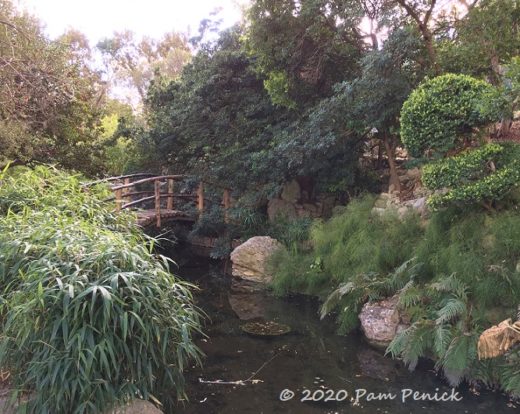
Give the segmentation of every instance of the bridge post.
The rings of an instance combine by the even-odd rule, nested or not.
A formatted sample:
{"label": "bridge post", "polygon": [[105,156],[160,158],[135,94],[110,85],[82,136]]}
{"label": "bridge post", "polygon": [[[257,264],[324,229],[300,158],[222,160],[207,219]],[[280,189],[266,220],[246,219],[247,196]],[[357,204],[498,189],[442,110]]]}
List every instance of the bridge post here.
{"label": "bridge post", "polygon": [[[127,203],[131,201],[129,197],[127,195],[130,191],[130,187],[126,188],[124,188],[123,191],[122,196],[124,197],[123,200],[126,204]],[[128,177],[124,179],[124,185],[126,185],[130,184],[130,178]]]}
{"label": "bridge post", "polygon": [[116,212],[120,212],[121,210],[123,200],[122,199],[122,190],[120,189],[116,190],[115,191],[115,196],[116,208]]}
{"label": "bridge post", "polygon": [[199,184],[198,191],[197,190],[198,205],[198,209],[200,214],[202,214],[204,209],[204,186],[202,180]]}
{"label": "bridge post", "polygon": [[174,204],[174,199],[173,195],[174,191],[174,180],[172,179],[168,179],[168,190],[167,205],[167,209],[169,210],[173,210]]}
{"label": "bridge post", "polygon": [[161,207],[160,202],[161,204],[160,184],[160,180],[155,180],[154,183],[155,203],[156,224],[157,228],[161,228]]}

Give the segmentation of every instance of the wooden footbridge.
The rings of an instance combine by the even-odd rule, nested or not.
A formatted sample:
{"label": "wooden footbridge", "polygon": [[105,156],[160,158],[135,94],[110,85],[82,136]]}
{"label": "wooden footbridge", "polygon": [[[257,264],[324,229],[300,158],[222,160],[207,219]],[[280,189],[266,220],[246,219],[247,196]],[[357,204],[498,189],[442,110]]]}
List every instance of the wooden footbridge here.
{"label": "wooden footbridge", "polygon": [[[134,174],[107,178],[86,184],[91,185],[104,182],[109,184],[114,195],[106,201],[115,201],[115,208],[117,212],[128,209],[135,211],[139,225],[144,227],[155,224],[158,229],[167,221],[180,221],[195,222],[203,213],[207,204],[212,201],[205,199],[205,186],[209,184],[213,187],[221,187],[199,180],[195,192],[186,191],[183,187],[183,193],[179,191],[182,183],[194,178],[186,175],[157,175],[146,173]],[[230,190],[226,188],[220,188],[222,195],[221,207],[224,211],[224,220],[228,221],[228,211],[231,206],[230,195]]]}

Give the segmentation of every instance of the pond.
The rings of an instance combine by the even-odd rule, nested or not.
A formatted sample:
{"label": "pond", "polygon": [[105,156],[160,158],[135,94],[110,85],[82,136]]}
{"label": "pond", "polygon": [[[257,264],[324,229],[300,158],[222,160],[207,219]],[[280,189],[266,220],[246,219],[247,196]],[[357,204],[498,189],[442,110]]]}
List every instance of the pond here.
{"label": "pond", "polygon": [[[333,320],[319,320],[317,301],[306,297],[276,298],[264,292],[246,294],[231,288],[231,277],[225,274],[223,263],[200,260],[182,267],[177,273],[202,288],[196,295],[198,304],[208,315],[209,319],[205,327],[206,337],[196,341],[206,355],[203,367],[190,367],[186,373],[188,401],[182,403],[175,412],[204,414],[221,413],[289,413],[302,414],[325,413],[438,413],[441,409],[444,414],[475,413],[512,413],[516,411],[509,399],[500,393],[472,390],[465,386],[455,390],[436,375],[428,361],[422,361],[414,372],[410,372],[402,363],[384,357],[382,353],[369,347],[360,335],[340,336],[336,334]],[[240,319],[234,309],[243,316],[259,316],[291,327],[291,333],[271,338],[255,337],[245,333],[241,327],[246,321]]]}

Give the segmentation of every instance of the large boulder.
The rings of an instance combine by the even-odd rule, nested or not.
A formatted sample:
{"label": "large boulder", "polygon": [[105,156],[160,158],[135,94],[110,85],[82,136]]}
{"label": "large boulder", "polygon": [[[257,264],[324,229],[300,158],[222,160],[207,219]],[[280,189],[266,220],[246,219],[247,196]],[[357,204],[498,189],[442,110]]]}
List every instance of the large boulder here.
{"label": "large boulder", "polygon": [[377,302],[368,302],[363,307],[359,317],[364,334],[369,343],[380,348],[386,348],[393,339],[397,333],[406,328],[406,326],[403,322],[397,306],[398,296],[394,296]]}
{"label": "large boulder", "polygon": [[239,277],[251,281],[265,284],[271,282],[272,276],[267,269],[267,262],[270,256],[277,250],[282,247],[282,244],[276,240],[267,236],[257,236],[251,238],[244,243],[235,248],[231,254],[232,268],[232,276]]}

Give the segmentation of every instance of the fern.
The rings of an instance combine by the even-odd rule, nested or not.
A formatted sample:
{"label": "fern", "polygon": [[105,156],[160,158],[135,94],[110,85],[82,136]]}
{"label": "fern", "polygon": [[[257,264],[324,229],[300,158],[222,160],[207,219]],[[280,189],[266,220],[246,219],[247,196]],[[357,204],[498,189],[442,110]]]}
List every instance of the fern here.
{"label": "fern", "polygon": [[467,308],[465,302],[460,299],[456,298],[449,298],[445,303],[443,307],[437,311],[437,316],[436,323],[440,325],[450,322],[460,317],[466,313]]}
{"label": "fern", "polygon": [[445,354],[452,340],[452,333],[450,325],[439,324],[435,327],[434,334],[434,351],[437,356]]}
{"label": "fern", "polygon": [[431,347],[432,343],[431,336],[432,322],[427,320],[423,320],[414,323],[407,329],[397,334],[388,347],[386,353],[390,353],[393,358],[400,357],[410,370],[414,370],[416,367],[420,357],[424,356]]}
{"label": "fern", "polygon": [[463,334],[453,338],[443,357],[438,361],[437,366],[442,368],[445,376],[451,386],[457,386],[464,377],[472,363],[477,359],[477,346],[478,336],[475,334],[467,335]]}
{"label": "fern", "polygon": [[430,287],[433,291],[440,292],[445,292],[454,294],[457,297],[461,299],[466,299],[468,295],[468,291],[467,286],[463,283],[453,273],[448,277],[442,278],[438,281],[431,284]]}
{"label": "fern", "polygon": [[403,309],[411,308],[412,306],[416,305],[421,302],[423,294],[421,288],[418,286],[416,286],[414,281],[410,280],[401,290],[399,294],[398,302],[398,306]]}
{"label": "fern", "polygon": [[350,293],[356,289],[355,283],[351,282],[346,282],[348,283],[343,283],[329,295],[321,307],[320,314],[322,320],[326,315],[336,308],[341,301],[344,296]]}

